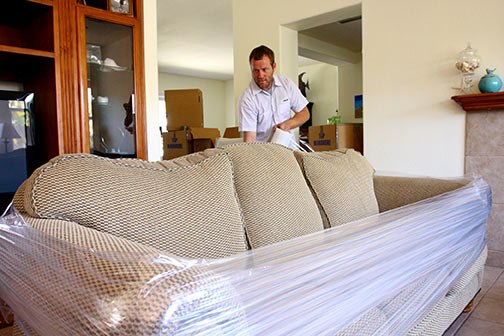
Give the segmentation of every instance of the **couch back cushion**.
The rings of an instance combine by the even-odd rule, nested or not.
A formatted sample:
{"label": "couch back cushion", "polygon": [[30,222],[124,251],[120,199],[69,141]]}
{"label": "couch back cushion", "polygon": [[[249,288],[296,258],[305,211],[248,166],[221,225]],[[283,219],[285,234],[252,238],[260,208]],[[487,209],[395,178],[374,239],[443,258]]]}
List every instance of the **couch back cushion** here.
{"label": "couch back cushion", "polygon": [[234,186],[232,167],[227,154],[222,153],[208,158],[200,158],[200,162],[177,168],[168,168],[161,163],[151,163],[140,160],[116,160],[84,154],[64,155],[56,158],[40,168],[31,176],[24,187],[24,209],[31,217],[52,218],[74,221],[81,225],[114,235],[186,258],[220,258],[244,251],[247,247],[242,218]]}
{"label": "couch back cushion", "polygon": [[[280,145],[268,143],[243,143],[222,147],[229,154],[233,164],[237,194],[240,201],[248,239],[252,248],[256,248],[318,231],[323,230],[323,224],[315,201],[291,150]],[[207,150],[207,152],[215,152],[215,150]]]}
{"label": "couch back cushion", "polygon": [[322,215],[327,223],[327,226],[332,227],[378,213],[378,206],[373,186],[373,178],[374,170],[367,160],[359,153],[351,149],[334,151],[305,153],[295,152],[297,159],[314,194],[322,209]]}

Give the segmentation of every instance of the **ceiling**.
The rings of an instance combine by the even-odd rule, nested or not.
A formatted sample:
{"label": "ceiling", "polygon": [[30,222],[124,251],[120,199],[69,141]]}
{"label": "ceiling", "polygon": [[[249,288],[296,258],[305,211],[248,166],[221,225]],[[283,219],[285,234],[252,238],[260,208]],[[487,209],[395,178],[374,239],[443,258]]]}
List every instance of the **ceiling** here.
{"label": "ceiling", "polygon": [[231,0],[157,0],[158,51],[158,65],[160,71],[184,75],[225,80],[233,78],[233,37]]}
{"label": "ceiling", "polygon": [[357,53],[362,51],[362,21],[360,17],[350,18],[346,20],[341,20],[337,22],[327,24],[300,31],[298,32],[314,38]]}
{"label": "ceiling", "polygon": [[[158,54],[158,61],[159,71],[182,75],[224,80],[233,79],[233,41],[232,18],[232,0],[157,0]],[[345,24],[333,23],[305,30],[299,32],[328,43],[357,52],[361,50],[361,21],[357,20]],[[315,62],[304,58],[300,58],[300,64],[309,64]]]}

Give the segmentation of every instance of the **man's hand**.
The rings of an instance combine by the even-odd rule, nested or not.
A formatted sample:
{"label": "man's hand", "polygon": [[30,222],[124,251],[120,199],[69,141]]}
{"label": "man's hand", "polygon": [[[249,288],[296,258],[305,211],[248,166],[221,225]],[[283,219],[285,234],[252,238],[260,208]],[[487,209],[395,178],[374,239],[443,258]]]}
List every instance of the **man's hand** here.
{"label": "man's hand", "polygon": [[275,128],[279,128],[285,131],[290,131],[291,129],[290,125],[289,125],[288,121],[290,121],[290,119],[282,123],[275,125]]}
{"label": "man's hand", "polygon": [[289,131],[300,126],[309,120],[310,115],[309,111],[307,107],[304,107],[302,110],[297,113],[291,118],[283,122],[276,125],[275,124],[275,128],[279,128],[285,131]]}

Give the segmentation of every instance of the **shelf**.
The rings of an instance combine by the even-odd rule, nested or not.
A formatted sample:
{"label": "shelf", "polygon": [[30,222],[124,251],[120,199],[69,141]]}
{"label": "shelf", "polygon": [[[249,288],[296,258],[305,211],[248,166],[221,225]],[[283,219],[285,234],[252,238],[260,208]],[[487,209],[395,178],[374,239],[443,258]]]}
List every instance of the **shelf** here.
{"label": "shelf", "polygon": [[4,52],[16,54],[20,54],[27,55],[45,57],[50,58],[54,58],[54,52],[39,50],[27,48],[10,46],[8,45],[0,45],[0,52]]}
{"label": "shelf", "polygon": [[121,66],[113,66],[91,62],[88,61],[87,64],[92,67],[97,69],[98,71],[105,72],[116,72],[133,71],[130,68]]}
{"label": "shelf", "polygon": [[32,2],[48,6],[53,6],[53,0],[27,0],[25,1]]}
{"label": "shelf", "polygon": [[451,99],[458,103],[466,112],[481,110],[504,109],[504,92],[498,92],[494,93],[487,93],[464,95],[452,96]]}
{"label": "shelf", "polygon": [[[23,1],[17,0],[15,1],[3,1],[0,13],[0,46],[2,46],[2,51],[47,57],[55,57],[45,53],[40,54],[31,50],[39,50],[45,52],[54,52],[53,9],[52,1]],[[11,49],[8,47],[20,48],[22,49]]]}

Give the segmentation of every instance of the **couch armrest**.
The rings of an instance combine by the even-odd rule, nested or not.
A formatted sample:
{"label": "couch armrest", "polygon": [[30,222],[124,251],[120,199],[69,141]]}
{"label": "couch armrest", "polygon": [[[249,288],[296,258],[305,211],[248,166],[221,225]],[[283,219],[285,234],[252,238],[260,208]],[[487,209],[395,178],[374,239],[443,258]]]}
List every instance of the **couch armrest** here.
{"label": "couch armrest", "polygon": [[0,218],[0,294],[19,317],[41,335],[154,335],[175,332],[195,315],[222,308],[240,311],[234,304],[233,289],[203,264],[185,260],[130,241],[83,227],[73,222],[51,219],[25,217],[26,224],[19,213],[14,213],[14,220],[9,223],[6,218]]}
{"label": "couch armrest", "polygon": [[425,199],[450,191],[460,188],[471,182],[467,179],[462,178],[454,179],[443,179],[423,177],[410,177],[382,176],[376,175],[373,177],[374,183],[374,190],[378,203],[380,212],[382,212]]}
{"label": "couch armrest", "polygon": [[24,213],[26,212],[24,208],[24,199],[25,189],[27,184],[28,179],[26,179],[18,188],[14,195],[13,200],[13,205],[19,212]]}

